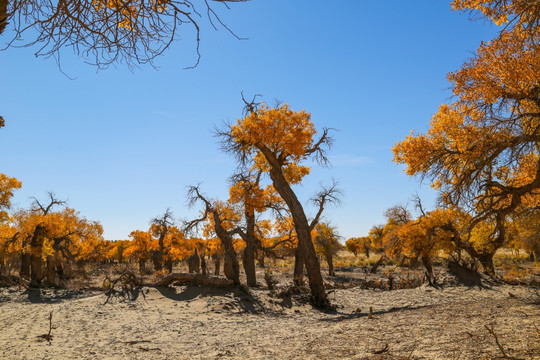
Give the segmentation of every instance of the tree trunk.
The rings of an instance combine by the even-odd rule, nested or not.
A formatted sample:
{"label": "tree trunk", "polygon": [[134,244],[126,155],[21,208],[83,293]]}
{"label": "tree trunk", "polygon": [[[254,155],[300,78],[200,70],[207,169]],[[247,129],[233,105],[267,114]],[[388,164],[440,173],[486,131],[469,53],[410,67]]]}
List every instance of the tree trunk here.
{"label": "tree trunk", "polygon": [[428,281],[430,285],[434,283],[434,278],[432,265],[431,260],[428,256],[421,256],[421,259],[423,264],[426,269],[428,277]]}
{"label": "tree trunk", "polygon": [[142,259],[139,259],[138,263],[139,265],[139,271],[142,275],[145,271],[145,268],[146,260]]}
{"label": "tree trunk", "polygon": [[481,264],[483,268],[485,273],[490,276],[495,276],[495,272],[494,268],[493,259],[494,253],[489,253],[485,252],[487,253],[481,253],[478,255],[478,259]]}
{"label": "tree trunk", "polygon": [[256,287],[257,285],[255,265],[255,218],[254,211],[248,209],[245,211],[246,225],[246,235],[245,237],[246,247],[243,254],[243,265],[247,280],[247,285],[251,287]]}
{"label": "tree trunk", "polygon": [[152,260],[155,272],[156,271],[161,271],[163,268],[163,252],[159,250],[156,250],[152,252]]}
{"label": "tree trunk", "polygon": [[47,255],[46,260],[46,280],[48,285],[51,286],[55,286],[56,284],[56,274],[55,263],[53,255]]}
{"label": "tree trunk", "polygon": [[281,166],[274,161],[270,161],[269,156],[273,157],[273,154],[268,154],[269,149],[262,149],[264,155],[269,161],[271,167],[270,174],[274,187],[281,197],[286,203],[293,219],[299,245],[301,249],[304,264],[307,271],[311,293],[311,300],[314,306],[320,308],[327,308],[330,304],[326,294],[323,279],[321,274],[320,267],[313,244],[309,224],[303,208],[300,202],[284,176]]}
{"label": "tree trunk", "polygon": [[240,285],[239,276],[239,265],[236,252],[234,248],[232,238],[230,234],[224,229],[222,225],[220,216],[217,210],[214,207],[211,211],[214,219],[214,230],[217,236],[220,240],[225,250],[224,263],[224,273],[227,278],[233,281],[235,285]]}
{"label": "tree trunk", "polygon": [[304,278],[304,264],[303,257],[301,251],[301,249],[298,245],[295,251],[295,260],[293,276],[293,282],[295,286],[303,286],[305,285]]}
{"label": "tree trunk", "polygon": [[375,274],[378,268],[382,263],[385,259],[387,257],[383,254],[379,260],[373,265],[370,271],[371,274]]}
{"label": "tree trunk", "polygon": [[235,285],[240,285],[239,276],[239,264],[234,249],[232,250],[226,251],[225,255],[224,268],[224,273],[228,280],[232,280]]}
{"label": "tree trunk", "polygon": [[202,275],[207,276],[208,274],[208,270],[207,266],[206,257],[204,253],[202,255],[201,253],[200,259],[201,269]]}
{"label": "tree trunk", "polygon": [[195,251],[188,259],[188,272],[191,273],[200,273],[200,261],[199,256],[197,250],[195,250]]}
{"label": "tree trunk", "polygon": [[164,267],[167,271],[168,273],[172,273],[173,262],[172,259],[168,258],[164,261]]}
{"label": "tree trunk", "polygon": [[326,256],[326,260],[328,264],[329,270],[329,276],[335,276],[334,268],[333,263],[333,256],[330,254]]}
{"label": "tree trunk", "polygon": [[264,251],[261,251],[261,255],[258,258],[258,264],[260,268],[265,268],[265,258]]}
{"label": "tree trunk", "polygon": [[25,252],[21,252],[21,263],[19,275],[23,278],[28,279],[30,278],[30,271],[31,257],[30,253]]}
{"label": "tree trunk", "polygon": [[36,226],[35,230],[30,243],[31,255],[30,278],[30,285],[34,287],[39,287],[43,278],[42,265],[42,255],[43,245],[45,238],[46,232],[44,227],[41,224]]}
{"label": "tree trunk", "polygon": [[57,276],[60,281],[64,279],[65,277],[64,269],[61,256],[57,253],[56,252],[54,262],[55,260],[55,268]]}
{"label": "tree trunk", "polygon": [[216,276],[220,274],[220,262],[221,264],[220,257],[215,255],[214,256],[214,275],[216,275]]}

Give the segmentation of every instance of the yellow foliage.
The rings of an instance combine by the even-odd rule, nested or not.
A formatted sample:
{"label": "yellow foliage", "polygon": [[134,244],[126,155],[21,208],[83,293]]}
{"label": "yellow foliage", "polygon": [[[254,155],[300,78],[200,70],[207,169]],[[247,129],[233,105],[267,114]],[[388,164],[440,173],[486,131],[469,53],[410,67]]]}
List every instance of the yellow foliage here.
{"label": "yellow foliage", "polygon": [[13,192],[18,189],[22,186],[21,182],[15,178],[9,177],[7,175],[0,173],[0,223],[7,221],[9,217],[7,211],[4,211],[11,207],[11,197],[13,196]]}

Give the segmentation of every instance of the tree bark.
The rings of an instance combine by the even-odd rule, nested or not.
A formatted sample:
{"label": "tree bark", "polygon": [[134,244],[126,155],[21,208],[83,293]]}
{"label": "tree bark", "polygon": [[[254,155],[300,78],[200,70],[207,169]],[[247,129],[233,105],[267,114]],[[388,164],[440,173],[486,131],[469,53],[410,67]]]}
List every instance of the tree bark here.
{"label": "tree bark", "polygon": [[204,253],[200,255],[200,257],[201,271],[202,275],[207,276],[208,274],[208,269],[206,259],[206,257]]}
{"label": "tree bark", "polygon": [[494,268],[493,259],[494,253],[484,252],[485,253],[480,253],[478,256],[478,260],[481,264],[484,270],[484,272],[490,276],[495,276],[495,272]]}
{"label": "tree bark", "polygon": [[191,273],[200,273],[200,261],[199,256],[197,250],[195,250],[195,251],[188,259],[188,272]]}
{"label": "tree bark", "polygon": [[385,259],[387,257],[383,254],[380,258],[372,267],[370,271],[371,274],[377,273],[376,272],[378,268],[382,263]]}
{"label": "tree bark", "polygon": [[255,215],[253,210],[245,210],[246,226],[246,230],[245,237],[246,247],[243,254],[243,265],[247,280],[247,285],[251,287],[256,287],[257,285],[255,265]]}
{"label": "tree bark", "polygon": [[303,257],[301,251],[301,249],[298,245],[295,251],[295,259],[293,275],[293,282],[295,286],[303,286],[305,285],[304,280],[304,264]]}
{"label": "tree bark", "polygon": [[329,270],[329,276],[335,276],[334,268],[333,263],[333,256],[330,254],[329,253],[326,257],[326,260],[328,264]]}
{"label": "tree bark", "polygon": [[146,260],[142,259],[139,259],[138,263],[139,265],[139,271],[142,275],[145,271]]}
{"label": "tree bark", "polygon": [[163,267],[163,252],[159,250],[154,250],[152,253],[152,260],[155,272],[156,271],[161,271]]}
{"label": "tree bark", "polygon": [[216,276],[220,274],[220,267],[221,262],[219,256],[214,255],[214,275],[216,275]]}
{"label": "tree bark", "polygon": [[31,257],[30,253],[25,252],[21,252],[21,262],[20,271],[19,273],[20,277],[28,279],[30,278],[30,271]]}
{"label": "tree bark", "polygon": [[427,271],[429,284],[431,284],[434,282],[434,278],[432,265],[431,260],[428,256],[421,256],[421,259],[423,264]]}
{"label": "tree bark", "polygon": [[30,285],[34,287],[39,287],[43,278],[42,265],[42,255],[43,245],[45,238],[45,229],[41,224],[36,226],[35,230],[30,243],[31,254],[30,275]]}
{"label": "tree bark", "polygon": [[214,230],[217,236],[220,240],[225,250],[224,263],[224,273],[227,278],[233,281],[235,285],[240,285],[239,276],[239,265],[236,252],[234,248],[232,238],[230,234],[223,227],[221,223],[221,219],[219,213],[214,207],[211,211],[214,218]]}
{"label": "tree bark", "polygon": [[46,260],[46,280],[48,285],[51,286],[55,286],[56,284],[56,274],[55,263],[53,255],[47,255]]}

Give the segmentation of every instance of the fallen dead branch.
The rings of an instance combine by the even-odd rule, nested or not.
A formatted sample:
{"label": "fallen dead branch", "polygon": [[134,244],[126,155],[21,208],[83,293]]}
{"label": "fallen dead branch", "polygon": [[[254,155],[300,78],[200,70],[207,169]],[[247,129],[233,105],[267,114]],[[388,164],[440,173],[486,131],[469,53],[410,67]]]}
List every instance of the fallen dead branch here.
{"label": "fallen dead branch", "polygon": [[224,287],[228,287],[233,286],[233,280],[224,279],[222,278],[205,276],[201,274],[178,273],[174,273],[166,276],[160,280],[156,282],[152,283],[145,283],[141,286],[154,287],[159,287],[168,286],[174,283],[176,285],[181,286],[190,285],[201,286]]}

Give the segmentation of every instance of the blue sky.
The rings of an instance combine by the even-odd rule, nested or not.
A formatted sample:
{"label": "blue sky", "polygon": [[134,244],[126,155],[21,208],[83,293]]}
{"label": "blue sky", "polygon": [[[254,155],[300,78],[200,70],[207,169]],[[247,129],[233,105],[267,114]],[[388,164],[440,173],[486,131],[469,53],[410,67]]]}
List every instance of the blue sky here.
{"label": "blue sky", "polygon": [[[445,75],[470,58],[481,42],[492,38],[497,29],[481,22],[470,22],[467,14],[451,11],[450,0],[384,1],[345,0],[333,3],[310,0],[253,0],[220,12],[225,23],[239,35],[250,40],[237,40],[225,30],[215,31],[203,17],[200,50],[203,58],[195,69],[184,70],[196,61],[194,32],[186,26],[181,38],[156,63],[158,71],[146,65],[131,71],[122,63],[102,72],[87,64],[68,49],[62,55],[62,68],[73,80],[60,72],[54,59],[35,58],[33,48],[13,48],[0,52],[1,83],[0,90],[0,113],[6,120],[6,127],[0,130],[0,171],[21,180],[23,185],[14,198],[15,206],[27,207],[32,195],[43,199],[50,190],[88,218],[103,223],[106,239],[125,239],[132,230],[147,228],[149,220],[171,208],[177,218],[194,217],[198,211],[186,209],[186,186],[199,183],[209,197],[227,199],[227,179],[235,169],[234,160],[220,151],[211,131],[214,125],[237,120],[242,111],[241,90],[247,95],[258,93],[271,104],[276,100],[287,102],[293,109],[310,111],[317,127],[335,127],[335,145],[329,153],[333,166],[328,168],[314,167],[312,172],[296,190],[305,202],[320,186],[338,180],[344,193],[342,206],[327,209],[326,217],[345,238],[365,235],[373,225],[384,222],[383,211],[397,203],[404,204],[418,191],[427,206],[432,208],[435,196],[428,185],[407,177],[401,167],[392,162],[391,146],[415,129],[424,132],[439,104],[449,101],[451,95]],[[0,43],[5,44],[9,34],[0,35]]]}

